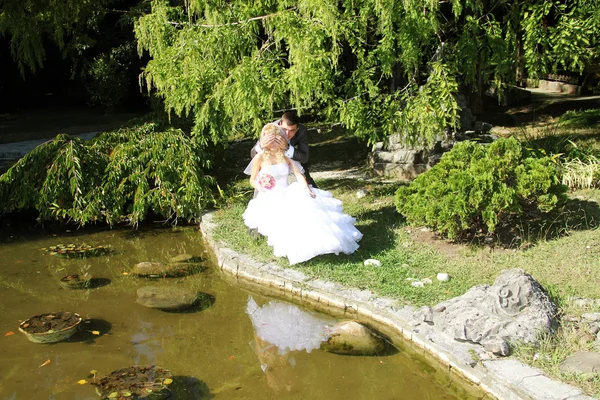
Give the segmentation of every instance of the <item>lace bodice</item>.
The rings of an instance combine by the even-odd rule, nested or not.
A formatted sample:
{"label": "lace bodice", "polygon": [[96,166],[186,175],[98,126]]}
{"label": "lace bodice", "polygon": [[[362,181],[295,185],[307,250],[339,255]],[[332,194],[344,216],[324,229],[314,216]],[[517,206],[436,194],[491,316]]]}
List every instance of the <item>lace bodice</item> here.
{"label": "lace bodice", "polygon": [[289,164],[285,163],[280,163],[278,164],[263,166],[261,170],[258,175],[259,177],[263,174],[270,174],[275,178],[276,182],[275,188],[286,188],[288,185],[288,176],[290,172]]}

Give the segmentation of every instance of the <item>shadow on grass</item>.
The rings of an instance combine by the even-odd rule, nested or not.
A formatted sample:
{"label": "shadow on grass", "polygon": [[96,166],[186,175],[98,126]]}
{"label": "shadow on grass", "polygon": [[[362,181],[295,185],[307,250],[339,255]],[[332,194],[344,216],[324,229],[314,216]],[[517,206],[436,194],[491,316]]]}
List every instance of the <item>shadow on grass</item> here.
{"label": "shadow on grass", "polygon": [[570,199],[561,211],[549,215],[542,219],[519,220],[515,219],[497,229],[495,240],[483,237],[471,237],[469,240],[476,245],[500,246],[506,248],[520,248],[525,249],[541,241],[555,240],[568,235],[573,231],[593,230],[600,227],[600,206],[595,202],[576,199]]}
{"label": "shadow on grass", "polygon": [[[480,118],[485,121],[498,126],[513,127],[517,127],[523,124],[528,124],[547,117],[555,118],[569,112],[578,111],[585,111],[584,119],[589,120],[594,120],[595,114],[593,110],[600,107],[600,101],[596,98],[581,99],[576,97],[550,99],[542,102],[532,102],[528,104],[519,106],[490,106]],[[580,118],[577,122],[582,122]]]}

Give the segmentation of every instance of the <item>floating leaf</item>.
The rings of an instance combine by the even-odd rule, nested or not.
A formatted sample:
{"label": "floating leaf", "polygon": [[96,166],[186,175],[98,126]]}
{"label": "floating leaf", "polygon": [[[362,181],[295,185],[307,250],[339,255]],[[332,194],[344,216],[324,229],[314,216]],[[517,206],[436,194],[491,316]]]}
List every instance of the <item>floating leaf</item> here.
{"label": "floating leaf", "polygon": [[172,383],[173,381],[173,379],[169,378],[167,378],[163,380],[163,383],[166,385],[168,385]]}
{"label": "floating leaf", "polygon": [[48,359],[43,363],[38,367],[43,367],[51,363],[50,359]]}
{"label": "floating leaf", "polygon": [[86,381],[88,380],[82,379],[76,382],[81,385],[89,383]]}
{"label": "floating leaf", "polygon": [[100,335],[100,331],[94,330],[95,331],[89,331],[94,335]]}
{"label": "floating leaf", "polygon": [[120,394],[124,397],[128,397],[132,396],[132,393],[127,391],[123,392]]}
{"label": "floating leaf", "polygon": [[10,331],[9,331],[5,333],[5,336],[9,336],[14,335],[14,332]]}
{"label": "floating leaf", "polygon": [[120,395],[119,394],[118,392],[114,392],[110,393],[107,397],[110,398],[116,398]]}

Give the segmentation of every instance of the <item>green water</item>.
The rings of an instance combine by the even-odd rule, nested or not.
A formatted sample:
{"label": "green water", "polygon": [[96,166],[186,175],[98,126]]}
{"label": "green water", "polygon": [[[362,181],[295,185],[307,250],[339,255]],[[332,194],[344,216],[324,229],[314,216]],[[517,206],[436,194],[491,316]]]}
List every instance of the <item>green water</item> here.
{"label": "green water", "polygon": [[[127,274],[134,264],[143,261],[166,261],[171,257],[186,253],[207,258],[200,232],[192,228],[173,229],[88,231],[65,231],[61,233],[6,237],[0,244],[0,399],[21,400],[39,399],[82,400],[99,398],[90,384],[77,384],[94,370],[101,376],[130,365],[153,364],[169,369],[174,376],[172,399],[309,399],[347,400],[352,399],[479,399],[440,367],[429,365],[405,351],[391,351],[386,355],[370,357],[343,356],[316,350],[309,353],[301,351],[280,355],[273,353],[267,361],[273,366],[264,373],[256,351],[253,326],[245,310],[250,294],[260,306],[271,299],[237,288],[220,277],[220,271],[209,264],[207,270],[187,277],[158,280],[139,279]],[[146,308],[136,303],[136,289],[148,285],[175,285],[191,287],[214,297],[214,303],[207,309],[181,313],[167,312]],[[34,315],[56,311],[78,312],[86,320],[81,331],[67,341],[51,344],[30,343],[18,330],[18,323]],[[114,252],[108,255],[83,259],[64,259],[49,255],[39,249],[54,245],[69,244],[112,245]],[[87,272],[104,284],[91,289],[71,290],[60,287],[57,282],[64,275]]]}

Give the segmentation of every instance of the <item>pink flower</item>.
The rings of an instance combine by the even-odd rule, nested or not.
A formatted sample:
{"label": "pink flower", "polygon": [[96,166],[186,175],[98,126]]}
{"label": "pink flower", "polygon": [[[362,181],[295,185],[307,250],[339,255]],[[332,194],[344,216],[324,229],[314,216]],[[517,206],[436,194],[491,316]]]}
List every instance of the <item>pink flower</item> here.
{"label": "pink flower", "polygon": [[264,173],[266,174],[261,174],[258,179],[258,182],[259,186],[267,190],[270,190],[274,188],[276,184],[276,180],[275,179],[272,175],[268,174]]}

